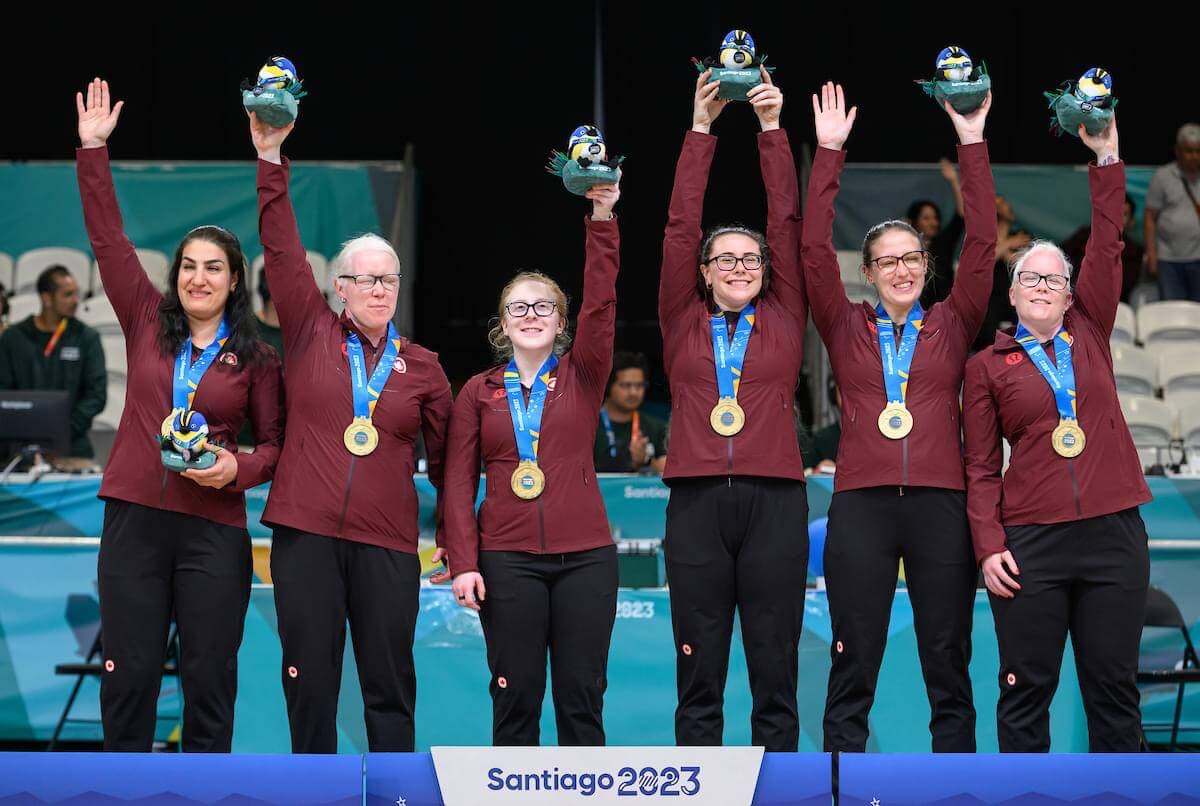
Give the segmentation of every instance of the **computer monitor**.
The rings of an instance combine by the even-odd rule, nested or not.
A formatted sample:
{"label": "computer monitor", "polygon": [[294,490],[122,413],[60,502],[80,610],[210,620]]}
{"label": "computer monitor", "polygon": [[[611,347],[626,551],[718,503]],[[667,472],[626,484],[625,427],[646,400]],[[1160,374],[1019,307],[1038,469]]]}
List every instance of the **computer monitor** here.
{"label": "computer monitor", "polygon": [[7,460],[29,445],[38,445],[43,454],[59,457],[69,456],[71,447],[70,430],[70,399],[67,391],[31,390],[1,390],[0,395],[0,456]]}

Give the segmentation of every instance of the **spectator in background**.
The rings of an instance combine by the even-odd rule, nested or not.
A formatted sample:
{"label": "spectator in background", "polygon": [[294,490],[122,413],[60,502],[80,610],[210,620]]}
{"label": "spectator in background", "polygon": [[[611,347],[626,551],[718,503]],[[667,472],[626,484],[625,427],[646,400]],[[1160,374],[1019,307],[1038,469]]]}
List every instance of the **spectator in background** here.
{"label": "spectator in background", "polygon": [[[1132,197],[1126,192],[1124,207],[1123,231],[1122,276],[1121,301],[1128,303],[1133,289],[1139,282],[1145,254],[1143,247],[1135,238],[1134,227],[1136,212],[1136,205]],[[1080,267],[1075,273],[1074,284],[1078,282],[1086,245],[1091,233],[1091,225],[1084,225],[1077,230],[1059,246],[1070,260],[1073,266]]]}
{"label": "spectator in background", "polygon": [[1144,235],[1148,270],[1152,276],[1157,276],[1161,298],[1165,300],[1178,299],[1200,301],[1200,124],[1187,123],[1177,131],[1174,161],[1158,169],[1153,176],[1147,192],[1144,222]]}
{"label": "spectator in background", "polygon": [[594,463],[597,472],[649,472],[661,476],[666,463],[667,447],[667,424],[657,418],[639,411],[645,397],[649,374],[647,358],[641,353],[619,351],[614,354],[613,368],[606,389],[606,396],[599,414],[599,426],[595,436]]}
{"label": "spectator in background", "polygon": [[271,295],[265,269],[260,267],[257,279],[257,289],[261,302],[261,309],[257,313],[259,338],[273,347],[278,355],[282,365],[284,354],[284,349],[282,333],[277,313]]}
{"label": "spectator in background", "polygon": [[809,439],[810,450],[803,452],[806,470],[814,474],[834,474],[836,467],[837,454],[841,436],[840,420],[842,400],[840,391],[831,377],[827,389],[829,402],[837,414],[833,422],[816,430]]}
{"label": "spectator in background", "polygon": [[921,301],[924,308],[928,309],[933,303],[944,300],[948,296],[954,280],[954,258],[956,249],[964,228],[962,195],[956,168],[950,160],[944,158],[938,162],[941,174],[950,186],[954,197],[955,207],[954,215],[946,227],[941,226],[941,211],[933,201],[925,199],[914,201],[909,207],[904,219],[920,233],[923,246],[933,257],[933,268],[925,286]]}
{"label": "spectator in background", "polygon": [[94,454],[88,435],[93,419],[105,407],[107,391],[105,362],[99,335],[95,330],[73,318],[79,303],[79,287],[69,270],[59,264],[47,268],[38,277],[35,286],[41,302],[41,311],[8,328],[0,338],[0,389],[63,390],[71,394],[70,430],[71,440],[70,456],[92,458]]}
{"label": "spectator in background", "polygon": [[[257,290],[261,303],[261,309],[255,314],[257,321],[258,338],[273,348],[278,356],[282,367],[284,351],[282,331],[268,284],[265,268],[260,268],[257,277]],[[248,417],[237,437],[238,445],[251,446],[256,445],[256,437],[254,433],[252,420]]]}
{"label": "spectator in background", "polygon": [[1009,265],[1013,255],[1030,244],[1033,239],[1028,232],[1015,227],[1015,215],[1011,203],[1003,196],[997,195],[995,199],[997,222],[996,251],[992,289],[984,322],[972,348],[972,352],[990,346],[998,329],[1016,321],[1016,313],[1008,297],[1009,277]]}

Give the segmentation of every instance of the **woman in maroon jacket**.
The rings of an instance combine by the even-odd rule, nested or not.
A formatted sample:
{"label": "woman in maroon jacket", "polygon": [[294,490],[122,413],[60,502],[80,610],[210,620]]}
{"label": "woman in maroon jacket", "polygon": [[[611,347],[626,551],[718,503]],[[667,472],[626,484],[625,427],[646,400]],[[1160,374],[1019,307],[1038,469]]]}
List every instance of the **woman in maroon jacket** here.
{"label": "woman in maroon jacket", "polygon": [[[1004,752],[1045,752],[1050,749],[1049,714],[1068,630],[1071,636],[1093,752],[1137,752],[1142,748],[1139,694],[1135,680],[1149,572],[1147,535],[1137,507],[1151,499],[1130,433],[1120,410],[1109,344],[1121,292],[1125,177],[1115,122],[1097,137],[1080,127],[1079,136],[1097,157],[1089,169],[1092,203],[1092,228],[1075,293],[1070,292],[1071,265],[1057,245],[1036,241],[1015,258],[1009,295],[1019,317],[1016,330],[997,333],[993,345],[972,358],[967,367],[964,396],[968,504],[975,549],[991,599],[1000,653],[1000,694],[997,709],[999,747]],[[1011,462],[1002,477],[1002,436],[1012,446]]]}
{"label": "woman in maroon jacket", "polygon": [[994,188],[983,130],[991,99],[965,117],[945,107],[960,140],[959,157],[967,229],[955,283],[947,299],[922,312],[919,301],[931,263],[917,232],[902,220],[879,223],[866,234],[862,251],[862,272],[879,294],[879,305],[850,303],[845,294],[832,241],[834,205],[845,155],[842,150],[857,110],[846,111],[842,88],[829,82],[813,100],[818,145],[809,186],[803,241],[805,280],[816,326],[827,346],[835,378],[842,395],[843,428],[829,518],[824,564],[833,632],[832,660],[824,722],[824,749],[863,752],[868,736],[868,719],[883,654],[901,557],[914,616],[919,654],[931,708],[932,749],[936,752],[974,752],[975,716],[968,670],[977,569],[972,557],[961,452],[959,392],[968,350],[983,318],[991,287],[995,243]]}
{"label": "woman in maroon jacket", "polygon": [[389,242],[372,234],[349,240],[332,262],[336,291],[346,307],[340,316],[329,309],[309,267],[288,193],[289,167],[279,149],[295,124],[276,130],[251,115],[251,135],[258,154],[260,229],[268,278],[287,352],[289,400],[287,438],[263,520],[274,528],[271,565],[283,657],[282,672],[294,753],[333,753],[337,751],[336,715],[348,619],[365,707],[364,715],[370,751],[413,751],[415,743],[414,716],[416,682],[412,649],[419,603],[418,500],[412,477],[415,470],[414,446],[419,432],[425,437],[430,482],[441,489],[444,433],[451,402],[450,387],[435,353],[399,337],[392,322],[398,298],[400,262]]}
{"label": "woman in maroon jacket", "polygon": [[[583,300],[573,347],[568,330],[568,301],[556,282],[542,273],[521,272],[508,283],[500,295],[499,323],[488,335],[501,364],[470,378],[455,400],[447,449],[445,550],[458,604],[479,611],[487,645],[495,745],[538,745],[548,650],[559,745],[604,745],[602,714],[609,646],[615,615],[618,578],[616,552],[592,463],[594,429],[611,366],[615,321],[615,284],[619,266],[619,229],[612,211],[620,195],[618,185],[596,186],[586,194],[594,208],[585,224],[587,232]],[[486,477],[485,496],[477,516],[474,506],[482,461]]]}
{"label": "woman in maroon jacket", "polygon": [[[157,704],[171,613],[180,633],[180,675],[184,697],[183,750],[229,752],[237,685],[237,659],[249,597],[252,565],[243,491],[270,480],[279,454],[282,429],[282,380],[277,355],[257,338],[245,278],[247,266],[236,236],[217,226],[198,227],[187,234],[176,251],[164,294],[147,277],[124,230],[108,161],[106,142],[115,127],[124,102],[111,105],[108,84],[96,78],[77,98],[81,147],[77,153],[77,170],[86,227],[108,296],[125,335],[128,357],[128,381],[125,408],[99,492],[106,506],[98,566],[104,670],[100,687],[105,750],[150,751],[155,734]],[[217,462],[209,469],[173,473],[164,468],[156,438],[179,393],[187,397],[191,380],[189,407],[207,418],[210,449],[216,451]],[[248,419],[258,442],[253,453],[237,453],[235,437]]]}
{"label": "woman in maroon jacket", "polygon": [[718,83],[706,84],[708,71],[696,80],[692,129],[687,132],[677,167],[664,240],[659,299],[665,365],[673,398],[671,451],[663,478],[671,489],[666,522],[665,551],[677,661],[676,741],[681,745],[720,745],[723,738],[723,706],[734,611],[739,613],[752,693],[751,741],[772,751],[795,751],[799,734],[796,692],[807,561],[807,502],[803,465],[794,430],[793,402],[802,360],[807,311],[799,270],[799,201],[794,162],[787,136],[778,123],[784,97],[764,70],[763,81],[748,93],[761,128],[757,144],[768,203],[767,237],[740,226],[720,226],[701,234],[703,203],[716,141],[709,128],[728,102],[717,99]]}

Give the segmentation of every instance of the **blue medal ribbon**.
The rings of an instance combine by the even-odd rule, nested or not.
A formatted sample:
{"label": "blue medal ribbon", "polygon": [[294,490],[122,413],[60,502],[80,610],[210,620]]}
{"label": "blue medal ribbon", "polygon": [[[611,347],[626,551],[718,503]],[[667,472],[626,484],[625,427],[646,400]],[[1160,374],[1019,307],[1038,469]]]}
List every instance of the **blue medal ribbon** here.
{"label": "blue medal ribbon", "polygon": [[732,341],[728,338],[726,318],[723,313],[718,313],[710,318],[719,398],[730,398],[736,400],[744,362],[755,319],[755,306],[747,305],[741,313]]}
{"label": "blue medal ribbon", "polygon": [[373,372],[368,380],[366,373],[366,362],[363,349],[357,333],[349,332],[346,336],[347,357],[349,362],[353,400],[354,418],[359,419],[371,419],[381,393],[386,383],[399,351],[400,339],[393,323],[389,322],[385,348]]}
{"label": "blue medal ribbon", "polygon": [[1056,364],[1051,362],[1043,347],[1036,337],[1023,325],[1019,324],[1014,337],[1038,369],[1053,391],[1058,411],[1062,420],[1077,420],[1077,399],[1072,354],[1072,339],[1065,327],[1061,327],[1054,338]]}
{"label": "blue medal ribbon", "polygon": [[191,362],[193,343],[190,334],[180,347],[176,358],[172,384],[172,408],[177,411],[186,411],[190,409],[199,384],[204,375],[220,352],[228,338],[230,329],[227,320],[223,318],[218,328],[215,338],[202,352],[195,362]]}
{"label": "blue medal ribbon", "polygon": [[505,370],[503,376],[519,457],[522,462],[532,462],[536,464],[544,404],[548,391],[551,374],[559,362],[558,356],[552,353],[543,364],[536,376],[530,391],[528,407],[525,405],[520,376],[515,360],[511,360]]}
{"label": "blue medal ribbon", "polygon": [[610,456],[615,459],[617,456],[617,445],[615,433],[611,419],[605,407],[601,405],[600,412],[600,416],[604,430],[605,430],[609,447]]}
{"label": "blue medal ribbon", "polygon": [[896,347],[894,328],[894,323],[880,302],[876,307],[876,324],[883,370],[883,375],[888,404],[905,405],[909,373],[914,355],[918,335],[923,325],[923,310],[919,302],[913,305],[904,325],[899,348]]}

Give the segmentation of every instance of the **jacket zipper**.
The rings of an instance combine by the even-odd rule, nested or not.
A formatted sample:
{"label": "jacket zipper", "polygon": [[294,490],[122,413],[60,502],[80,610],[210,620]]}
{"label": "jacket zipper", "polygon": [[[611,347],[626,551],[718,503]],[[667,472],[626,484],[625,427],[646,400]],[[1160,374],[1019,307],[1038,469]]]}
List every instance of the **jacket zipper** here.
{"label": "jacket zipper", "polygon": [[357,456],[352,456],[350,462],[345,488],[343,503],[336,532],[336,537],[342,537],[342,532],[348,507],[352,481],[356,465]]}
{"label": "jacket zipper", "polygon": [[547,550],[545,528],[544,508],[542,498],[540,495],[537,499],[538,519],[539,523],[540,543],[541,553],[545,554]]}
{"label": "jacket zipper", "polygon": [[164,468],[163,473],[162,484],[160,490],[159,506],[162,507],[165,505],[165,494],[168,482],[170,472]]}
{"label": "jacket zipper", "polygon": [[909,441],[907,436],[901,440],[902,454],[902,460],[901,483],[899,489],[899,495],[904,496],[904,486],[908,484],[909,456]]}
{"label": "jacket zipper", "polygon": [[727,486],[732,487],[733,453],[733,437],[727,437]]}
{"label": "jacket zipper", "polygon": [[1075,463],[1073,459],[1068,458],[1067,463],[1069,474],[1071,479],[1077,516],[1082,518],[1082,511],[1080,493],[1077,476],[1075,468]]}

